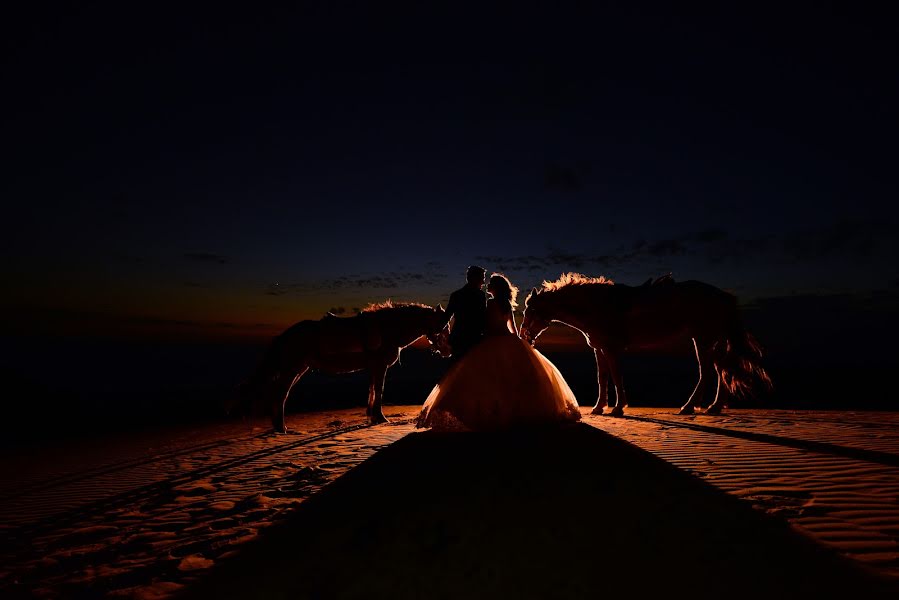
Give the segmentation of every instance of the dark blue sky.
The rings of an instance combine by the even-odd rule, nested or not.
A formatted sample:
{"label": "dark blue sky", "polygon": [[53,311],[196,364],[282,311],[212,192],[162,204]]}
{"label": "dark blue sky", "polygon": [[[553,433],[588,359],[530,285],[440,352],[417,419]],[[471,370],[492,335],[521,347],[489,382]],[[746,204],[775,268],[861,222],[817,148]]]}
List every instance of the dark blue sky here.
{"label": "dark blue sky", "polygon": [[620,9],[466,11],[458,6],[336,8],[326,4],[268,11],[87,5],[63,10],[37,9],[10,19],[4,31],[5,173],[4,300],[19,330],[40,322],[77,334],[92,331],[270,334],[297,320],[390,297],[431,302],[445,300],[472,261],[506,272],[524,288],[572,269],[633,284],[671,270],[677,279],[697,278],[734,291],[747,303],[785,295],[811,304],[838,295],[857,308],[875,296],[894,310],[899,277],[896,228],[899,49],[893,16],[867,9],[803,4],[770,11],[748,6],[701,9],[629,3]]}

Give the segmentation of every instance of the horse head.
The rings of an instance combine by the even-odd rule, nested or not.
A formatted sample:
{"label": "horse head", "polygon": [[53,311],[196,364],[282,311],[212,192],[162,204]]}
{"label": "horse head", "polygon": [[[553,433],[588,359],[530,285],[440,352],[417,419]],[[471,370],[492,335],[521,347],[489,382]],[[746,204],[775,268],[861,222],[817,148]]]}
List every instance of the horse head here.
{"label": "horse head", "polygon": [[446,312],[440,303],[429,316],[426,328],[425,336],[433,350],[442,355],[448,346],[446,331],[448,324],[448,320],[446,317]]}
{"label": "horse head", "polygon": [[526,298],[522,324],[520,328],[520,337],[533,346],[536,340],[551,323],[551,319],[547,316],[545,308],[542,304],[539,290],[533,288]]}
{"label": "horse head", "polygon": [[436,308],[433,308],[428,316],[425,335],[430,342],[434,343],[439,335],[446,327],[448,323],[448,319],[446,317],[446,313],[441,304],[438,304]]}

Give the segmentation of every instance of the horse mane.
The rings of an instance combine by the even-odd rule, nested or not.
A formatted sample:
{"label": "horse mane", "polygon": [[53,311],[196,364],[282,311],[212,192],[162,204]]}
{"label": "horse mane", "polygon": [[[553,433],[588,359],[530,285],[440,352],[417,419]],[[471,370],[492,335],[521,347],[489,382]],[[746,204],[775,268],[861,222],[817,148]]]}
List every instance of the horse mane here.
{"label": "horse mane", "polygon": [[562,273],[556,281],[543,281],[541,288],[534,288],[527,296],[525,302],[525,308],[537,296],[545,292],[552,292],[571,287],[579,286],[602,285],[614,285],[614,281],[606,276],[593,277],[589,277],[579,273],[572,272]]}
{"label": "horse mane", "polygon": [[666,285],[675,283],[672,273],[668,273],[663,275],[656,278],[650,277],[647,281],[643,283],[640,287],[652,287],[662,285]]}
{"label": "horse mane", "polygon": [[387,300],[379,303],[372,303],[362,309],[361,313],[369,313],[378,312],[386,309],[415,307],[420,308],[433,309],[433,307],[421,303],[411,302],[396,302],[390,299]]}
{"label": "horse mane", "polygon": [[567,286],[597,284],[614,285],[614,281],[604,276],[596,277],[589,277],[579,273],[570,272],[562,274],[556,281],[544,281],[540,291],[556,291]]}

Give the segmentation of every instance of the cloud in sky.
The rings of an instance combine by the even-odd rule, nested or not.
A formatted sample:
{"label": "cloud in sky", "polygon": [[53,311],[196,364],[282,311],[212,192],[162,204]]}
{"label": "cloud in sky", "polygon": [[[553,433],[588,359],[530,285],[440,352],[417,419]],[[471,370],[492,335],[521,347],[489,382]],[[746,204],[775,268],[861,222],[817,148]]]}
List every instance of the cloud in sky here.
{"label": "cloud in sky", "polygon": [[400,290],[410,287],[430,287],[445,283],[445,276],[432,271],[425,272],[389,272],[384,274],[367,276],[341,276],[336,278],[285,283],[273,283],[268,285],[265,294],[273,296],[277,296],[315,292],[336,292],[358,290]]}
{"label": "cloud in sky", "polygon": [[622,244],[609,253],[599,254],[566,251],[554,249],[546,253],[516,256],[482,255],[475,257],[489,268],[513,272],[540,272],[553,270],[612,269],[627,266],[648,266],[660,259],[687,257],[698,259],[711,266],[738,265],[757,260],[801,262],[813,263],[820,259],[843,258],[850,261],[865,261],[889,255],[898,250],[893,227],[887,224],[844,220],[822,227],[776,234],[762,234],[758,236],[734,237],[722,229],[708,229],[688,232],[674,237],[653,240],[639,239],[629,244]]}
{"label": "cloud in sky", "polygon": [[191,261],[206,263],[227,264],[232,261],[227,257],[219,254],[203,252],[187,252],[182,255],[184,259]]}
{"label": "cloud in sky", "polygon": [[785,240],[784,249],[797,259],[818,258],[827,258],[839,256],[847,256],[859,259],[865,259],[869,258],[882,248],[885,235],[895,236],[895,229],[884,230],[882,223],[872,224],[867,224],[857,221],[843,220],[822,229],[808,232],[804,235]]}
{"label": "cloud in sky", "polygon": [[571,252],[554,249],[543,255],[506,256],[490,255],[481,255],[474,257],[494,269],[513,272],[518,271],[536,272],[556,269],[567,270],[575,270],[599,267],[610,268],[651,258],[687,255],[696,245],[707,244],[711,240],[725,240],[728,234],[720,230],[705,230],[686,234],[677,238],[665,239],[649,242],[645,240],[638,240],[631,244],[619,246],[615,251],[607,254],[595,254],[580,252]]}

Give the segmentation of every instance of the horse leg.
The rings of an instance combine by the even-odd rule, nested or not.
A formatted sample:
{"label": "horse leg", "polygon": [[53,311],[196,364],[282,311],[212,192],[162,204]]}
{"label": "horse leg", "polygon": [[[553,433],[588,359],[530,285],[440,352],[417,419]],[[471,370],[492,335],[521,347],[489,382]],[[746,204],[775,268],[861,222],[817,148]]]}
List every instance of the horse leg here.
{"label": "horse leg", "polygon": [[375,401],[375,390],[376,386],[375,379],[375,375],[373,371],[370,378],[370,383],[369,388],[368,397],[366,405],[366,415],[371,423],[375,423],[372,417],[373,412],[372,412]]}
{"label": "horse leg", "polygon": [[308,367],[303,367],[293,378],[282,394],[279,390],[274,396],[273,399],[271,415],[273,429],[277,433],[287,433],[287,429],[285,419],[285,408],[287,399],[292,389],[304,374],[308,371]]}
{"label": "horse leg", "polygon": [[[703,375],[707,368],[700,353],[698,344],[695,337],[692,339],[698,366],[699,378],[693,391],[688,400],[681,408],[677,414],[682,415],[690,415],[694,414],[696,405],[703,396],[705,387]],[[707,359],[705,362],[709,362]]]}
{"label": "horse leg", "polygon": [[608,371],[605,360],[602,356],[602,352],[598,347],[594,351],[597,371],[598,393],[597,401],[592,410],[592,414],[597,415],[603,414],[603,407],[608,404],[609,397],[608,388]]}
{"label": "horse leg", "polygon": [[716,388],[714,401],[709,406],[706,411],[706,414],[715,415],[719,415],[723,407],[723,400],[726,395],[726,390],[722,390],[721,381],[721,374],[716,364],[714,368],[716,375]]}
{"label": "horse leg", "polygon": [[706,348],[700,351],[701,361],[701,367],[702,389],[697,400],[701,403],[704,397],[705,391],[710,383],[714,381],[716,385],[715,398],[705,411],[706,414],[720,414],[721,404],[715,404],[719,402],[720,384],[720,375],[717,368],[714,363],[712,349]]}
{"label": "horse leg", "polygon": [[608,366],[612,381],[616,391],[616,404],[608,414],[612,416],[623,416],[623,408],[627,406],[626,393],[624,388],[623,377],[620,370],[620,363],[618,359],[617,353],[604,351],[603,353]]}
{"label": "horse leg", "polygon": [[388,421],[382,410],[382,399],[387,367],[378,365],[372,369],[370,386],[369,399],[368,414],[371,424],[383,423]]}

